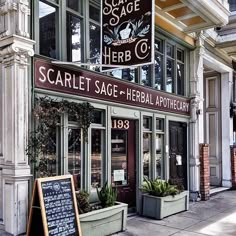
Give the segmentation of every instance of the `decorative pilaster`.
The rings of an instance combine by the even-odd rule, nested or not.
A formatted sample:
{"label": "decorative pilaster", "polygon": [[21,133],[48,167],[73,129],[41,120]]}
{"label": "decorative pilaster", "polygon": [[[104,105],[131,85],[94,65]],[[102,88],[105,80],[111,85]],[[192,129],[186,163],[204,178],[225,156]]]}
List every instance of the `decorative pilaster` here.
{"label": "decorative pilaster", "polygon": [[204,41],[199,33],[197,43],[197,48],[190,53],[190,73],[191,77],[190,82],[191,111],[190,130],[190,199],[195,201],[200,199],[200,175],[199,146],[199,139],[200,141],[203,134],[203,118],[202,114],[203,108],[203,61],[204,47],[203,45]]}
{"label": "decorative pilaster", "polygon": [[17,35],[29,38],[29,32],[28,28],[29,22],[28,23],[30,12],[29,5],[29,1],[27,0],[3,0],[1,1],[0,10],[0,38],[3,38],[12,35]]}
{"label": "decorative pilaster", "polygon": [[28,136],[29,101],[31,90],[29,87],[29,58],[34,55],[33,46],[35,42],[29,39],[28,25],[29,15],[29,0],[0,0],[0,91],[0,174],[0,222],[5,230],[13,235],[18,235],[26,232],[26,228],[28,213],[28,196],[29,183],[31,176],[27,156],[25,152]]}

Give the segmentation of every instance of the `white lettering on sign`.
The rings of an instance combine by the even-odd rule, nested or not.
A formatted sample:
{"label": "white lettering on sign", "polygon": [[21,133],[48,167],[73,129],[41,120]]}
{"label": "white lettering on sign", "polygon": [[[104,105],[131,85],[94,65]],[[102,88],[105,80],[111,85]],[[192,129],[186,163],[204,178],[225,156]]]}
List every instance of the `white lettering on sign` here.
{"label": "white lettering on sign", "polygon": [[[103,14],[106,15],[111,15],[110,20],[109,22],[111,26],[114,26],[118,24],[121,18],[127,15],[127,13],[129,14],[133,12],[141,10],[140,9],[140,3],[139,5],[140,0],[132,0],[134,1],[126,0],[105,0],[103,10]],[[121,7],[121,10],[119,14],[119,11],[119,7]],[[126,3],[129,1],[129,2],[127,5]],[[125,6],[122,6],[123,5]]]}
{"label": "white lettering on sign", "polygon": [[111,48],[107,48],[105,45],[104,49],[105,47],[104,55],[103,53],[105,60],[105,64],[111,64],[111,62],[116,63],[127,62],[131,60],[131,52],[130,50],[120,51],[121,52],[112,51]]}
{"label": "white lettering on sign", "polygon": [[[76,72],[63,69],[60,70],[55,67],[49,67],[41,65],[37,68],[36,75],[36,87],[39,88],[50,89],[61,92],[62,91],[80,95],[80,94],[75,91],[81,91],[81,94],[85,95],[85,96],[112,101],[125,104],[134,105],[138,105],[152,109],[168,111],[174,111],[182,113],[189,113],[190,106],[188,100],[169,95],[166,95],[153,90],[140,87],[139,85],[135,86],[129,86],[129,84],[113,79],[106,79],[100,76],[96,77],[91,74],[81,73],[81,74]],[[114,120],[112,124],[112,128],[129,129],[129,120]],[[93,76],[91,78],[88,76]]]}
{"label": "white lettering on sign", "polygon": [[129,121],[130,120],[119,120],[113,119],[112,122],[112,128],[119,129],[129,129],[130,126]]}

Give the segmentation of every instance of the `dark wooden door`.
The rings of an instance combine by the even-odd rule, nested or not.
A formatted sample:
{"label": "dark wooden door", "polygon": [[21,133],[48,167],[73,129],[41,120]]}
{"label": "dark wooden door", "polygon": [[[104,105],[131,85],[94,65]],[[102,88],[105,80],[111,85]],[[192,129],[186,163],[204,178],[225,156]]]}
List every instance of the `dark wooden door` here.
{"label": "dark wooden door", "polygon": [[116,200],[126,203],[131,207],[136,207],[136,186],[135,163],[135,121],[131,120],[116,119],[112,119],[111,142],[111,166],[112,182],[113,186],[117,188],[118,194],[118,199]]}
{"label": "dark wooden door", "polygon": [[170,121],[169,126],[169,159],[170,171],[169,176],[170,174],[169,180],[174,184],[179,185],[183,185],[186,190],[187,188],[187,127],[186,123],[176,122]]}

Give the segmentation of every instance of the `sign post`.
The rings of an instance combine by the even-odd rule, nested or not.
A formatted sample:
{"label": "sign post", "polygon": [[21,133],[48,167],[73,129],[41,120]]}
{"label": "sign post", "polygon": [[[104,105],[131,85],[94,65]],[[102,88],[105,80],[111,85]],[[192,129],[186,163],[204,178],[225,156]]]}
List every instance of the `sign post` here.
{"label": "sign post", "polygon": [[[154,62],[154,0],[134,0],[124,1],[122,0],[118,1],[102,0],[102,19],[101,50],[102,64],[118,66],[126,65],[135,66],[155,63]],[[103,70],[107,70],[107,68],[103,68]]]}
{"label": "sign post", "polygon": [[59,235],[78,236],[82,236],[81,231],[77,206],[74,188],[73,179],[71,175],[66,175],[64,176],[60,176],[44,178],[36,179],[34,185],[32,201],[27,229],[27,236],[50,236]]}

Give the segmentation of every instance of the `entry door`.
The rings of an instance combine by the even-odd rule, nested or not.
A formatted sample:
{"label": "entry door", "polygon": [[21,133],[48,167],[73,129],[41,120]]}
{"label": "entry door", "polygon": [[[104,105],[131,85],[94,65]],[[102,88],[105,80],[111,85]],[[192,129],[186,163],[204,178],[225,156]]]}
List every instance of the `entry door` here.
{"label": "entry door", "polygon": [[170,121],[169,126],[169,167],[170,165],[169,178],[171,182],[172,183],[178,185],[183,185],[186,190],[187,188],[187,127],[186,123],[176,122]]}
{"label": "entry door", "polygon": [[131,120],[117,119],[112,119],[111,142],[111,168],[112,182],[113,186],[117,188],[118,194],[118,201],[126,203],[131,207],[135,207],[136,203],[136,187],[135,164],[135,121]]}

